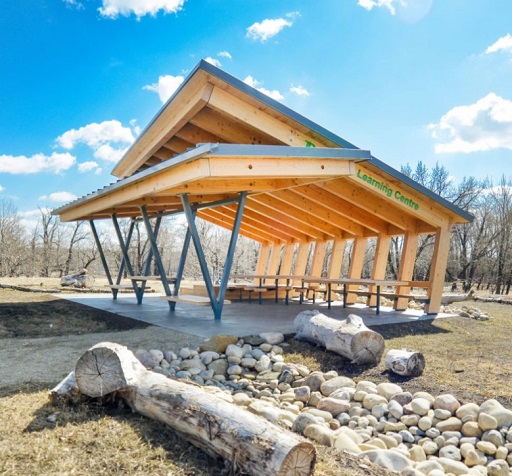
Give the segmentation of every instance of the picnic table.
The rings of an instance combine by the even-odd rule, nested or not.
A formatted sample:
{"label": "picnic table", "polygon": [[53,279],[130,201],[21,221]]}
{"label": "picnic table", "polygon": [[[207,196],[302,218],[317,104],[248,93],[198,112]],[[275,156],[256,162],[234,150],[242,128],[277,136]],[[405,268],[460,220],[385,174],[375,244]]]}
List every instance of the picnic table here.
{"label": "picnic table", "polygon": [[330,309],[332,300],[331,297],[332,285],[342,285],[343,301],[343,308],[346,308],[348,291],[346,286],[353,285],[359,285],[376,286],[376,315],[379,315],[380,311],[380,306],[381,286],[405,286],[409,284],[408,281],[380,279],[332,278],[310,277],[306,277],[301,280],[305,283],[314,283],[325,284],[327,287],[327,297],[328,309]]}

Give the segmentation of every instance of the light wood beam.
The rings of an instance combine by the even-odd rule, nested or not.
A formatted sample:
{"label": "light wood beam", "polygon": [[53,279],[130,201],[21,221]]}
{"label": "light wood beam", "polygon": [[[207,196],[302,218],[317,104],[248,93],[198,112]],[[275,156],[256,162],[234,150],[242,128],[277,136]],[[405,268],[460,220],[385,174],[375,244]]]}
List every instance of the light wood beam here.
{"label": "light wood beam", "polygon": [[209,83],[204,84],[201,79],[190,82],[186,91],[180,91],[174,98],[172,107],[165,108],[156,118],[149,129],[134,143],[123,159],[112,172],[116,177],[125,177],[129,176],[139,169],[141,165],[171,137],[202,109],[208,101],[211,93],[213,89],[213,85]]}
{"label": "light wood beam", "polygon": [[[387,235],[379,235],[376,245],[371,277],[374,279],[386,279],[386,271],[390,249],[391,243],[391,236]],[[369,303],[372,307],[376,305],[376,296],[370,296]],[[375,286],[371,286],[371,291],[374,292],[376,291]]]}
{"label": "light wood beam", "polygon": [[279,223],[293,229],[300,234],[303,238],[297,240],[299,241],[313,241],[325,239],[325,235],[316,229],[305,224],[294,217],[281,212],[256,201],[251,199],[252,195],[246,202],[245,213],[249,211],[253,211],[265,218],[270,218],[277,221]]}
{"label": "light wood beam", "polygon": [[287,243],[284,247],[283,255],[279,271],[279,274],[284,275],[290,275],[292,269],[295,252],[296,244],[294,243]]}
{"label": "light wood beam", "polygon": [[326,254],[327,244],[326,240],[321,242],[316,242],[315,245],[312,263],[310,274],[312,276],[322,276]]}
{"label": "light wood beam", "polygon": [[342,238],[335,238],[333,242],[332,248],[327,277],[338,279],[341,275],[341,271],[343,260],[345,250],[346,240]]}
{"label": "light wood beam", "polygon": [[[311,243],[305,242],[300,242],[298,248],[297,255],[293,274],[298,276],[302,276],[306,274],[306,270],[309,254]],[[294,286],[300,285],[302,284],[301,280],[294,280],[293,283]]]}
{"label": "light wood beam", "polygon": [[378,233],[388,233],[389,224],[384,220],[376,216],[370,215],[364,210],[315,184],[311,184],[306,187],[299,187],[295,189],[296,192],[309,198],[317,203],[324,204],[328,204],[330,208],[334,210],[341,216]]}
{"label": "light wood beam", "polygon": [[190,123],[203,130],[220,138],[221,142],[241,144],[283,145],[282,143],[276,140],[259,130],[256,130],[238,122],[229,117],[214,111],[208,108],[204,108],[190,120]]}
{"label": "light wood beam", "polygon": [[186,151],[195,147],[195,144],[189,142],[176,136],[172,136],[163,146],[165,148],[174,151],[179,154],[186,152]]}
{"label": "light wood beam", "polygon": [[283,200],[278,195],[268,193],[263,195],[263,194],[251,196],[251,201],[253,200],[268,206],[287,215],[295,218],[296,220],[316,229],[323,234],[326,240],[330,238],[343,236],[343,231],[322,219],[318,219],[316,215],[312,215],[305,213],[301,206],[294,206]]}
{"label": "light wood beam", "polygon": [[[281,229],[277,229],[267,224],[263,224],[250,219],[251,218],[246,217],[244,212],[243,223],[244,228],[253,230],[256,233],[262,232],[271,237],[269,241],[274,242],[285,242],[291,240],[291,237],[286,232]],[[227,206],[225,207],[217,207],[212,209],[217,213],[225,217],[229,220],[234,222],[236,211]]]}
{"label": "light wood beam", "polygon": [[398,210],[392,203],[383,200],[373,192],[361,187],[357,184],[349,181],[345,177],[317,184],[323,188],[368,212],[377,217],[388,222],[402,230],[416,231],[419,221],[402,210]]}
{"label": "light wood beam", "polygon": [[[309,237],[305,234],[298,231],[274,219],[269,218],[253,212],[245,207],[244,210],[244,223],[249,224],[256,228],[261,226],[266,230],[275,230],[276,236],[285,241],[306,241]],[[229,215],[234,217],[236,212],[236,207],[232,205],[220,208],[226,211]]]}
{"label": "light wood beam", "polygon": [[279,268],[279,264],[281,259],[281,253],[282,245],[279,243],[274,243],[272,247],[271,253],[267,269],[267,273],[273,275],[277,274]]}
{"label": "light wood beam", "polygon": [[266,274],[267,265],[269,258],[271,250],[271,244],[261,244],[260,250],[256,266],[255,273],[260,275],[262,274]]}
{"label": "light wood beam", "polygon": [[[362,272],[368,239],[364,237],[356,237],[353,243],[352,255],[348,272],[348,278],[360,279],[362,275]],[[357,298],[356,294],[348,294],[347,299],[347,304],[352,304],[356,302]],[[355,285],[349,285],[347,289],[350,291],[355,289],[359,286]]]}
{"label": "light wood beam", "polygon": [[443,291],[451,237],[451,227],[447,228],[441,228],[437,230],[431,267],[429,280],[430,302],[426,307],[426,311],[429,313],[440,313],[442,295]]}
{"label": "light wood beam", "polygon": [[[217,210],[211,209],[199,210],[196,216],[227,230],[232,230],[234,222],[224,215],[220,214]],[[240,230],[240,234],[246,237],[254,240],[260,243],[270,241],[273,237],[260,230],[255,230],[242,224]]]}
{"label": "light wood beam", "polygon": [[207,131],[200,128],[190,123],[183,126],[180,130],[176,132],[175,136],[180,138],[192,144],[196,145],[202,143],[212,143],[223,142],[218,135],[212,134]]}
{"label": "light wood beam", "polygon": [[311,136],[307,135],[265,112],[255,107],[223,90],[218,87],[214,87],[208,102],[208,106],[225,114],[229,114],[231,118],[243,124],[247,124],[256,129],[265,131],[281,143],[292,146],[306,146],[309,142],[316,146],[328,146],[328,144],[313,140]]}
{"label": "light wood beam", "polygon": [[370,168],[362,163],[358,163],[356,175],[346,178],[365,190],[377,195],[387,205],[391,205],[402,212],[435,226],[447,228],[451,218],[446,214],[442,214],[440,208],[436,206],[434,201],[394,178],[390,176],[386,176],[381,172],[376,169]]}
{"label": "light wood beam", "polygon": [[294,190],[285,190],[277,192],[271,194],[288,204],[297,208],[306,216],[313,216],[320,219],[324,222],[332,225],[339,230],[337,237],[344,231],[357,236],[368,236],[372,234],[365,228],[341,217],[327,206],[316,203],[301,195]]}
{"label": "light wood beam", "polygon": [[[419,239],[419,235],[416,233],[409,232],[405,234],[400,261],[398,275],[398,280],[411,281],[413,276]],[[398,310],[402,310],[408,308],[408,299],[404,298],[400,298],[395,301],[395,308]],[[397,288],[398,294],[409,294],[411,289],[410,286],[402,286]]]}

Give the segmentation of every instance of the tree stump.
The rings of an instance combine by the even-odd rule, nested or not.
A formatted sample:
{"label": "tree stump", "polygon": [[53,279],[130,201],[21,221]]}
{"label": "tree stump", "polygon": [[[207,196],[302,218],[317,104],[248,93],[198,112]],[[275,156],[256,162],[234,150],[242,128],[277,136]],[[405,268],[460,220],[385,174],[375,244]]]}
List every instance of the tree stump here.
{"label": "tree stump", "polygon": [[388,351],[385,357],[385,366],[393,372],[403,376],[418,376],[422,374],[425,367],[425,359],[422,353],[418,352],[408,351],[405,349],[397,350],[399,349],[393,349]]}
{"label": "tree stump", "polygon": [[315,310],[311,311],[307,310],[297,315],[294,322],[297,340],[306,340],[320,345],[349,359],[356,364],[378,364],[383,354],[385,345],[384,338],[378,333],[366,327],[359,316],[350,314],[346,320],[340,321],[328,317]]}
{"label": "tree stump", "polygon": [[258,416],[232,403],[232,397],[213,387],[202,387],[198,385],[170,379],[163,375],[147,370],[127,348],[118,344],[106,342],[98,344],[82,355],[77,363],[75,371],[77,384],[81,393],[93,397],[100,397],[115,391],[134,411],[168,425],[190,442],[214,457],[220,456],[233,464],[234,471],[253,475],[308,476],[312,474],[316,456],[315,447],[305,439]]}

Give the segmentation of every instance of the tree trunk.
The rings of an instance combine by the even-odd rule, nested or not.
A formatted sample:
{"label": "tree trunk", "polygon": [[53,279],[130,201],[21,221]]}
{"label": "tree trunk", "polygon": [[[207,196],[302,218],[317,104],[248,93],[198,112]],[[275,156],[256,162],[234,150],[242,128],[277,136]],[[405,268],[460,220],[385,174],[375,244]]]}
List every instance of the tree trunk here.
{"label": "tree trunk", "polygon": [[385,345],[384,338],[378,333],[366,327],[360,317],[351,313],[346,320],[341,321],[327,317],[315,310],[311,311],[307,310],[297,315],[294,322],[297,340],[306,340],[318,344],[347,358],[357,364],[378,364],[383,354]]}
{"label": "tree trunk", "polygon": [[418,376],[422,374],[425,367],[425,359],[422,353],[409,351],[405,349],[397,350],[399,349],[393,349],[388,351],[385,357],[385,364],[388,369],[402,376]]}
{"label": "tree trunk", "polygon": [[80,392],[91,397],[99,397],[115,391],[133,410],[170,426],[186,439],[214,457],[220,456],[234,464],[234,471],[254,475],[280,475],[306,476],[312,474],[316,456],[314,446],[301,437],[233,404],[231,396],[213,387],[203,387],[177,380],[172,380],[163,375],[147,370],[125,346],[106,342],[96,345],[83,354],[77,363],[75,373]]}
{"label": "tree trunk", "polygon": [[445,295],[442,296],[441,303],[443,305],[447,305],[451,304],[455,302],[462,302],[471,299],[473,295],[474,291],[470,289],[469,293],[465,294]]}

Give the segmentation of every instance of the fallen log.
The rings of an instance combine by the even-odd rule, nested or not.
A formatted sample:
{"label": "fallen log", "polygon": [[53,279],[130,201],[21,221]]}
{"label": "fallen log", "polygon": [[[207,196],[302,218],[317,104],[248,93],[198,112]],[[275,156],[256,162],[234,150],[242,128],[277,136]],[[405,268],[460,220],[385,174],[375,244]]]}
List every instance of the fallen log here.
{"label": "fallen log", "polygon": [[385,367],[395,373],[404,376],[418,376],[422,374],[425,367],[425,359],[422,353],[418,352],[408,351],[405,349],[390,349],[385,356]]}
{"label": "fallen log", "polygon": [[101,397],[114,391],[135,411],[155,420],[165,423],[190,442],[214,457],[220,456],[233,464],[234,471],[254,475],[307,476],[312,474],[316,456],[314,446],[303,438],[233,404],[231,396],[213,387],[205,387],[177,380],[172,380],[163,375],[147,370],[127,348],[118,344],[105,342],[96,345],[84,353],[78,361],[75,370],[77,385],[80,392],[91,397]]}
{"label": "fallen log", "polygon": [[509,299],[505,299],[500,297],[496,298],[490,297],[484,297],[474,296],[474,300],[476,301],[483,302],[497,303],[501,304],[512,305],[512,299],[508,298]]}
{"label": "fallen log", "polygon": [[473,297],[474,291],[470,289],[469,293],[465,294],[463,294],[443,295],[441,299],[441,304],[444,305],[448,305],[457,302],[462,302],[470,299]]}
{"label": "fallen log", "polygon": [[376,364],[380,361],[383,354],[385,345],[384,338],[378,333],[366,327],[360,316],[350,314],[346,320],[341,321],[327,317],[316,310],[301,311],[296,317],[294,323],[297,339],[309,341],[320,345],[349,359],[355,364]]}
{"label": "fallen log", "polygon": [[70,275],[62,276],[60,281],[60,285],[64,287],[71,286],[79,288],[91,288],[94,283],[94,277],[88,273],[87,268],[77,273]]}
{"label": "fallen log", "polygon": [[59,384],[57,384],[54,388],[50,390],[48,395],[50,400],[54,404],[61,402],[73,404],[76,403],[84,397],[80,392],[78,388],[75,376],[75,372],[71,371]]}

